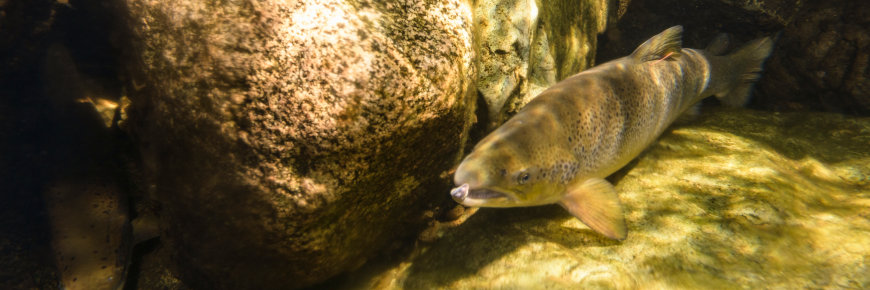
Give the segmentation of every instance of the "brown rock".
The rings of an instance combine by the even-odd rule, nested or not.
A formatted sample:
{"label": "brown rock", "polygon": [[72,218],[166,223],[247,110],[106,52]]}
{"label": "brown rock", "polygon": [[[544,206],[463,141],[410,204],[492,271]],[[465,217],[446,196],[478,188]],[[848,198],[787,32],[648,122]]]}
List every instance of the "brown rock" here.
{"label": "brown rock", "polygon": [[737,44],[759,37],[779,34],[779,38],[753,95],[750,107],[781,111],[830,111],[864,115],[870,114],[870,81],[868,67],[870,35],[870,2],[841,0],[827,1],[737,1],[723,0],[663,1],[633,0],[621,2],[622,13],[612,18],[618,19],[617,25],[610,25],[599,51],[599,61],[605,61],[628,53],[650,33],[672,25],[681,24],[685,27],[684,42],[687,46],[704,47],[718,32],[732,33]]}
{"label": "brown rock", "polygon": [[424,220],[419,218],[428,203],[448,202],[448,182],[436,177],[459,159],[469,123],[473,100],[469,94],[471,65],[470,12],[462,1],[419,1],[382,3],[378,1],[267,1],[216,4],[200,1],[162,2],[128,0],[132,29],[137,40],[133,45],[133,84],[142,88],[133,94],[129,123],[139,137],[147,173],[156,186],[156,198],[163,203],[164,242],[181,270],[182,280],[196,288],[291,288],[307,286],[359,265],[390,242],[406,237],[415,238]]}
{"label": "brown rock", "polygon": [[786,27],[778,44],[780,52],[774,53],[768,62],[766,80],[758,86],[762,97],[757,103],[765,108],[781,110],[821,110],[863,115],[870,114],[870,70],[868,70],[868,61],[870,46],[870,3],[862,1],[814,1],[808,3],[796,20]]}
{"label": "brown rock", "polygon": [[530,0],[511,0],[507,1],[483,0],[474,2],[474,26],[476,62],[478,68],[477,81],[478,94],[483,100],[481,107],[487,109],[478,114],[485,127],[493,127],[505,121],[539,93],[556,82],[592,66],[597,45],[597,35],[604,31],[607,20],[608,2],[601,0],[589,1],[567,0],[542,2]]}

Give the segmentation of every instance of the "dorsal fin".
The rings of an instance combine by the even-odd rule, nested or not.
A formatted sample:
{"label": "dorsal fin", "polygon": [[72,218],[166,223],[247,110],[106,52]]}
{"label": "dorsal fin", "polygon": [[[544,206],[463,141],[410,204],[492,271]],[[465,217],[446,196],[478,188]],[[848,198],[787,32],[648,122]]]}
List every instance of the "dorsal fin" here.
{"label": "dorsal fin", "polygon": [[679,57],[681,50],[681,35],[683,30],[682,26],[678,25],[669,28],[647,40],[636,49],[631,55],[634,59],[645,62],[659,60],[666,58],[675,58]]}

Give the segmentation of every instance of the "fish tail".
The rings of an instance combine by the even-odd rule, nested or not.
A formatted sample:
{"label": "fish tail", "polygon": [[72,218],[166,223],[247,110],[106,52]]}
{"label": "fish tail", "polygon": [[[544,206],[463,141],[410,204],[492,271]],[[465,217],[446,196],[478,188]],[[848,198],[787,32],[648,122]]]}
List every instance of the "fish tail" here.
{"label": "fish tail", "polygon": [[748,101],[753,85],[760,77],[764,61],[768,57],[772,50],[774,40],[769,37],[759,39],[755,40],[745,45],[732,54],[720,57],[709,57],[713,66],[713,73],[711,80],[713,91],[711,93],[727,106],[736,107],[742,106]]}

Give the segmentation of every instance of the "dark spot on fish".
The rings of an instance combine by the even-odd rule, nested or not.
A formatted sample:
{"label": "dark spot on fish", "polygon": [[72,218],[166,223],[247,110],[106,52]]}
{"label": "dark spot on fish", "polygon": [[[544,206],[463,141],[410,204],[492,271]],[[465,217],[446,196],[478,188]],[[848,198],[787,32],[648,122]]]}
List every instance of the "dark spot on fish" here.
{"label": "dark spot on fish", "polygon": [[65,271],[67,271],[69,269],[69,265],[65,265],[63,269]]}
{"label": "dark spot on fish", "polygon": [[501,49],[497,49],[493,52],[500,55],[508,54],[509,53],[505,50]]}
{"label": "dark spot on fish", "polygon": [[72,281],[75,282],[77,281],[77,277],[74,277]]}
{"label": "dark spot on fish", "polygon": [[74,261],[76,257],[74,256],[70,258],[70,261]]}
{"label": "dark spot on fish", "polygon": [[101,269],[106,269],[107,267],[108,266],[105,265],[101,266]]}
{"label": "dark spot on fish", "polygon": [[101,261],[107,261],[107,257],[101,257]]}
{"label": "dark spot on fish", "polygon": [[507,174],[507,170],[503,168],[499,170],[499,174],[502,176],[506,176]]}

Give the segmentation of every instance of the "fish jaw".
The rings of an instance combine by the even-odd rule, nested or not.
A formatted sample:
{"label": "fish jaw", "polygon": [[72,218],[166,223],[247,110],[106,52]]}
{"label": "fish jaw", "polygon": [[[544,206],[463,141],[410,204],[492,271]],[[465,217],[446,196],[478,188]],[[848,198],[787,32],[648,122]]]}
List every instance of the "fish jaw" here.
{"label": "fish jaw", "polygon": [[516,203],[516,195],[506,190],[493,186],[503,182],[501,176],[491,173],[495,171],[491,162],[486,162],[493,159],[490,155],[477,152],[473,152],[460,164],[454,176],[454,183],[459,186],[451,190],[451,195],[455,201],[466,206],[473,207],[509,207]]}
{"label": "fish jaw", "polygon": [[561,190],[554,190],[549,187],[535,186],[536,187],[524,188],[529,192],[519,191],[521,189],[504,189],[497,187],[492,187],[474,188],[465,183],[451,190],[450,194],[456,202],[469,207],[493,207],[500,208],[537,206],[558,203],[561,198]]}
{"label": "fish jaw", "polygon": [[517,201],[513,194],[508,192],[494,189],[485,188],[471,189],[468,183],[466,183],[451,190],[451,195],[456,202],[469,207],[512,207],[521,206]]}

